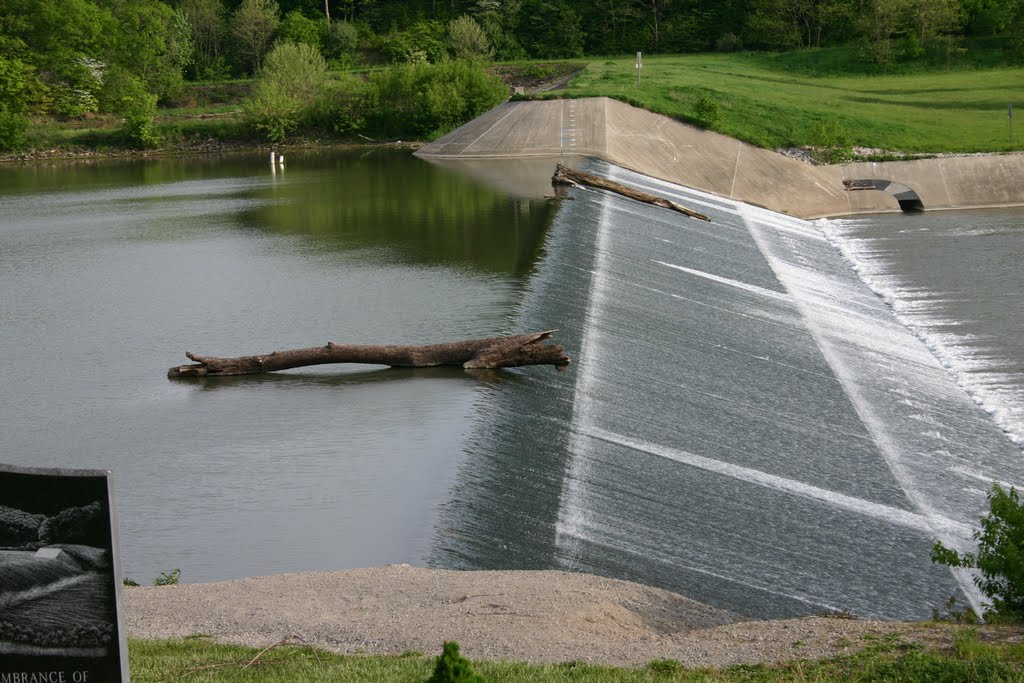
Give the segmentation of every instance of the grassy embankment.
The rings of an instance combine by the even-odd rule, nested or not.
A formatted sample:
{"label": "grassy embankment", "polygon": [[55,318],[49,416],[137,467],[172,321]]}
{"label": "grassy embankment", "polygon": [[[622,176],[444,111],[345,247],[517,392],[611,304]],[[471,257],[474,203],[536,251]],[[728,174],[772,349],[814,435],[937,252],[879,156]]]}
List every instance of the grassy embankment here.
{"label": "grassy embankment", "polygon": [[[762,147],[770,148],[822,144],[816,138],[822,126],[838,124],[854,145],[907,152],[994,152],[1024,149],[1024,125],[1018,125],[1012,145],[1009,140],[1007,102],[1016,96],[1021,106],[1024,67],[1010,67],[958,70],[935,70],[904,74],[854,74],[820,75],[837,69],[834,49],[783,54],[710,54],[645,58],[639,86],[633,57],[594,61],[562,94],[574,97],[603,95],[614,97],[670,117],[699,124]],[[717,110],[717,119],[710,122],[699,113],[698,103],[703,97],[706,109]]]}
{"label": "grassy embankment", "polygon": [[[774,666],[735,666],[722,669],[687,669],[675,660],[656,660],[644,667],[629,669],[588,665],[577,662],[541,666],[511,663],[473,662],[473,669],[491,683],[554,683],[558,682],[591,683],[731,682],[836,681],[897,681],[913,683],[1024,681],[1024,645],[1017,643],[986,643],[973,628],[963,627],[946,650],[929,650],[892,638],[862,644],[868,648],[858,653],[817,662],[796,661]],[[420,683],[430,676],[435,659],[417,652],[398,656],[334,655],[305,647],[283,646],[264,651],[231,646],[216,645],[203,638],[168,641],[132,641],[130,647],[132,678],[138,683],[161,681],[202,681],[264,683],[303,681],[336,681],[396,683]]]}

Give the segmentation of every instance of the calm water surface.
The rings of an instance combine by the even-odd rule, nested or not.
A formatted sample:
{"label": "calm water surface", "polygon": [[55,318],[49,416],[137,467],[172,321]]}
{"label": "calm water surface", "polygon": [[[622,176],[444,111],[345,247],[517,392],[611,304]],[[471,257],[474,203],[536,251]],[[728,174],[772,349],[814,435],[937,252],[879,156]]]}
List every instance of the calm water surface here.
{"label": "calm water surface", "polygon": [[171,382],[165,369],[185,361],[185,350],[229,356],[316,345],[332,340],[357,343],[425,343],[503,334],[551,217],[547,203],[514,199],[400,153],[290,154],[286,171],[273,174],[262,156],[1,168],[0,176],[0,427],[2,460],[11,464],[112,469],[116,475],[124,573],[144,581],[171,567],[182,567],[185,581],[205,581],[274,572],[422,562],[435,506],[443,498],[462,452],[467,413],[488,381],[452,368],[411,371],[342,366],[219,381]]}

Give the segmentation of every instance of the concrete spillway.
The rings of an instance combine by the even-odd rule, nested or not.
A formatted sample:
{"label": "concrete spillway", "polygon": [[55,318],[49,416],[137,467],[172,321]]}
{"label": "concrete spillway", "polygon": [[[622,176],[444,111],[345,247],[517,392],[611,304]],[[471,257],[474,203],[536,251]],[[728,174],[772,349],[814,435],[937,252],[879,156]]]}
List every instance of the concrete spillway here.
{"label": "concrete spillway", "polygon": [[929,563],[929,550],[934,538],[964,549],[970,545],[972,526],[984,512],[987,481],[1024,482],[1021,453],[958,386],[922,343],[895,320],[886,303],[868,289],[815,224],[589,161],[598,173],[710,214],[710,224],[603,193],[577,189],[561,209],[515,324],[517,329],[557,329],[575,361],[570,373],[518,374],[481,402],[468,458],[438,527],[434,563],[467,568],[559,567],[640,580],[753,616],[787,616],[835,610],[886,618],[925,618],[951,595],[979,599],[968,578]]}
{"label": "concrete spillway", "polygon": [[606,98],[506,103],[416,152],[426,159],[456,160],[579,155],[597,158],[667,181],[803,218],[901,210],[898,198],[884,191],[846,192],[843,181],[892,181],[913,190],[924,210],[1023,205],[1024,197],[1024,154],[944,158],[897,162],[848,164],[839,166],[814,166]]}

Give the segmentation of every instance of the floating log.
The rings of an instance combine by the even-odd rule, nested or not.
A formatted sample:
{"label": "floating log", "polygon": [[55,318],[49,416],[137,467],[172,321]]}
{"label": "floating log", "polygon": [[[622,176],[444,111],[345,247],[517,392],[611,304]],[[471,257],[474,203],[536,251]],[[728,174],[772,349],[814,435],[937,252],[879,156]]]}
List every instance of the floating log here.
{"label": "floating log", "polygon": [[186,356],[197,364],[173,367],[168,370],[168,378],[236,375],[262,373],[320,364],[349,363],[384,365],[395,367],[423,367],[447,365],[459,365],[468,369],[491,369],[532,365],[553,365],[558,372],[564,370],[570,362],[561,345],[541,343],[550,337],[554,330],[541,332],[419,346],[399,345],[357,345],[328,342],[325,346],[272,352],[268,354],[228,358],[200,355],[186,352]]}
{"label": "floating log", "polygon": [[560,186],[588,186],[617,193],[628,198],[676,211],[693,218],[710,222],[710,218],[704,214],[694,211],[667,199],[633,189],[623,185],[592,174],[568,168],[559,162],[552,180],[552,185],[556,188]]}

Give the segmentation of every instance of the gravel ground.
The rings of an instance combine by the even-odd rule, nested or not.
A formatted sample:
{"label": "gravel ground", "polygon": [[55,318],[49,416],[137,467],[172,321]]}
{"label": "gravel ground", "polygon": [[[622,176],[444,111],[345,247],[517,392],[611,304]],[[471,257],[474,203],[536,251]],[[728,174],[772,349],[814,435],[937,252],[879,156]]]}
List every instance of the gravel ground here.
{"label": "gravel ground", "polygon": [[[582,574],[551,571],[446,571],[391,564],[382,568],[288,574],[218,583],[125,589],[128,634],[141,638],[166,638],[205,634],[219,641],[264,647],[291,637],[335,652],[389,654],[413,651],[429,654],[440,652],[443,640],[457,640],[465,656],[475,659],[545,662],[581,661],[625,666],[642,665],[656,659],[674,659],[695,667],[821,658],[861,648],[889,634],[926,645],[943,646],[952,641],[952,626],[828,617],[811,617],[779,621],[750,621],[669,592],[634,583]],[[986,629],[989,636],[1003,640],[1023,638],[1021,629]]]}

